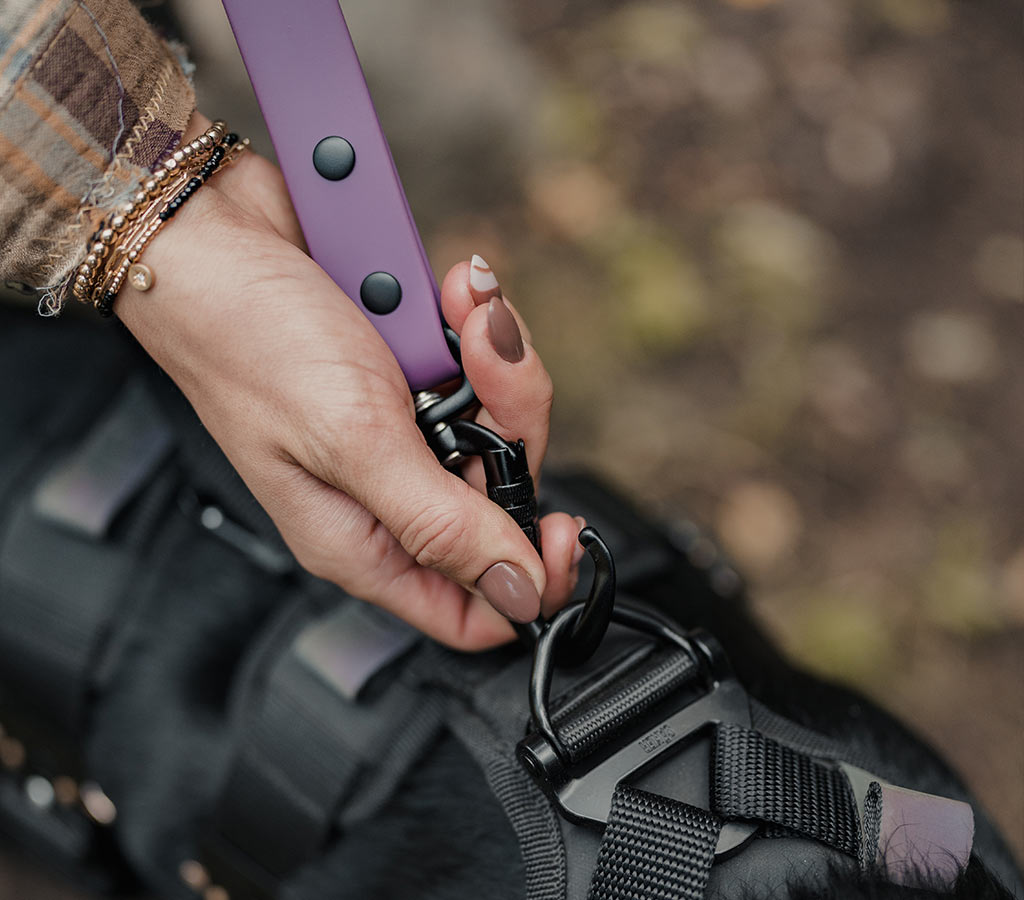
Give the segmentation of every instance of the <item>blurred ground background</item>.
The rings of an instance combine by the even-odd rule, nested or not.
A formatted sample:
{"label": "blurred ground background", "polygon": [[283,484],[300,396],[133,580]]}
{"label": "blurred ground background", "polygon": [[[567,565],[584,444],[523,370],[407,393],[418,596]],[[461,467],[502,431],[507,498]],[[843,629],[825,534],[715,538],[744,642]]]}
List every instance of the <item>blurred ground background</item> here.
{"label": "blurred ground background", "polygon": [[[429,253],[438,274],[476,251],[487,259],[528,321],[557,386],[551,462],[587,465],[670,518],[686,513],[714,531],[748,577],[757,609],[786,651],[809,668],[864,690],[945,750],[1024,858],[1024,60],[1020,0],[387,0],[347,0],[344,7]],[[196,58],[202,108],[257,136],[262,130],[219,3],[182,0],[174,5]]]}

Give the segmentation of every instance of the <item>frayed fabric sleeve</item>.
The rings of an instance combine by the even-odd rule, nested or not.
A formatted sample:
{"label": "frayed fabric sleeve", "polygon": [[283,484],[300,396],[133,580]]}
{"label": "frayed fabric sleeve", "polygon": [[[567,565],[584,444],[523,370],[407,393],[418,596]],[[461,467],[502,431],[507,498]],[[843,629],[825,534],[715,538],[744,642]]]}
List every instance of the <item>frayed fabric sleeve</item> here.
{"label": "frayed fabric sleeve", "polygon": [[20,282],[40,290],[40,313],[53,314],[60,310],[70,278],[86,254],[86,241],[109,210],[130,197],[142,176],[177,147],[195,106],[195,96],[182,54],[155,33],[128,0],[0,0],[0,282]]}

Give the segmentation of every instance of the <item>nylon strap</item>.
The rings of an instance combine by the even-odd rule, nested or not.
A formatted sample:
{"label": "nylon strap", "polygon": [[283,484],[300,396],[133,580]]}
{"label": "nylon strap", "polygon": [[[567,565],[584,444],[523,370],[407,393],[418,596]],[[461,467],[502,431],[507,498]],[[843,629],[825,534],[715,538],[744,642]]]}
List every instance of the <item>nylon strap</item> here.
{"label": "nylon strap", "polygon": [[752,696],[750,701],[753,729],[796,750],[821,759],[840,760],[883,775],[885,759],[879,757],[877,752],[872,753],[868,747],[862,747],[855,737],[834,738],[804,726],[772,710]]}
{"label": "nylon strap", "polygon": [[614,793],[610,815],[601,845],[588,900],[702,900],[712,864],[721,824],[715,815],[687,804],[620,784]]}
{"label": "nylon strap", "polygon": [[854,794],[846,776],[838,767],[824,763],[749,729],[733,724],[720,724],[716,731],[713,755],[712,809],[724,819],[751,819],[772,823],[814,838],[857,859],[860,848],[860,827]]}
{"label": "nylon strap", "polygon": [[271,646],[269,653],[280,653],[249,691],[236,739],[237,752],[222,792],[217,825],[220,838],[244,852],[273,878],[282,878],[321,851],[335,830],[343,808],[351,816],[354,807],[367,816],[382,804],[413,762],[436,737],[441,711],[410,686],[396,680],[380,695],[367,702],[346,700],[332,680],[324,675],[302,649],[302,637],[308,630],[292,634],[285,652]]}
{"label": "nylon strap", "polygon": [[495,797],[501,805],[516,836],[524,866],[526,900],[563,900],[566,896],[566,874],[567,860],[556,814],[550,802],[540,791],[513,754],[514,744],[506,738],[495,733],[486,721],[466,714],[464,710],[453,709],[448,716],[452,731],[478,763]]}
{"label": "nylon strap", "polygon": [[[173,483],[157,475],[172,446],[172,437],[138,380],[130,380],[92,428],[56,460],[31,492],[6,506],[14,510],[0,525],[0,673],[8,684],[19,685],[18,698],[63,731],[78,734],[84,725],[119,609],[133,599],[128,590],[140,546],[150,539],[164,511]],[[116,540],[107,537],[114,520],[118,521]]]}
{"label": "nylon strap", "polygon": [[446,724],[478,764],[496,798],[501,805],[517,838],[525,872],[525,895],[528,900],[565,900],[567,862],[558,818],[551,803],[539,789],[515,756],[515,748],[529,716],[524,687],[529,676],[529,659],[524,655],[496,653],[490,656],[474,657],[470,666],[463,655],[435,648],[434,655],[424,654],[422,670],[429,673],[430,682],[448,697]]}

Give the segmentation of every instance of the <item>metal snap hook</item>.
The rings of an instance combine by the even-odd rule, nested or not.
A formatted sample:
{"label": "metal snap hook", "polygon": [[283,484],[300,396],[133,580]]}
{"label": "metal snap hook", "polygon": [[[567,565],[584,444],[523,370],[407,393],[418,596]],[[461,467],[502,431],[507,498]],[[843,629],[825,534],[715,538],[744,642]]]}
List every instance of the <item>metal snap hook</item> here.
{"label": "metal snap hook", "polygon": [[578,541],[587,551],[594,563],[595,572],[588,597],[569,634],[557,648],[557,665],[565,667],[579,666],[593,655],[603,639],[612,618],[616,589],[616,578],[614,561],[610,550],[595,528],[588,526],[579,532]]}
{"label": "metal snap hook", "polygon": [[[454,392],[445,397],[433,392],[420,392],[415,399],[417,423],[437,458],[448,468],[472,456],[479,456],[483,459],[488,488],[488,496],[510,514],[540,553],[541,548],[536,500],[523,443],[506,441],[490,430],[462,416],[479,401],[465,375]],[[615,569],[611,551],[595,529],[586,526],[578,535],[578,541],[587,550],[595,565],[595,573],[588,598],[570,635],[560,644],[556,664],[568,667],[580,665],[593,655],[607,631],[614,605],[616,585]],[[543,619],[515,627],[520,639],[532,649],[544,629]],[[461,340],[452,328],[444,324],[444,334],[452,355],[461,366]]]}

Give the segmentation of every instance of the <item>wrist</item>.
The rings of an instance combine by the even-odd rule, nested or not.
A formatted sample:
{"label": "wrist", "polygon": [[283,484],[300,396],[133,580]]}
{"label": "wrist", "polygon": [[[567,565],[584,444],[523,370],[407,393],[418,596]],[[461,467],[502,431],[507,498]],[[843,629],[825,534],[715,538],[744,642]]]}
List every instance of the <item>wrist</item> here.
{"label": "wrist", "polygon": [[126,282],[144,292],[152,286],[152,273],[140,258],[152,240],[214,174],[230,165],[247,150],[249,142],[226,130],[225,122],[216,122],[192,140],[175,150],[138,180],[129,198],[117,204],[102,221],[90,239],[87,255],[78,268],[70,289],[75,298],[92,306],[103,316],[109,316],[121,288]]}
{"label": "wrist", "polygon": [[[140,251],[134,267],[145,270],[147,284],[138,285],[130,278],[119,287],[113,310],[164,368],[175,359],[161,352],[160,334],[177,334],[178,345],[194,341],[197,335],[181,328],[189,320],[203,322],[202,304],[216,288],[218,266],[230,265],[228,241],[237,249],[251,243],[242,233],[266,231],[266,224],[257,207],[246,207],[251,194],[240,187],[260,171],[247,163],[253,156],[230,137],[211,150],[203,135],[211,134],[211,120],[197,111],[191,117],[175,153],[179,174],[178,185],[189,179],[184,191],[166,182],[162,200],[158,199],[159,227]],[[163,177],[154,169],[156,182]],[[183,355],[179,346],[174,355]],[[183,171],[190,164],[192,172]]]}
{"label": "wrist", "polygon": [[[180,237],[186,229],[193,230],[203,227],[206,219],[213,217],[220,218],[230,210],[237,222],[258,226],[269,226],[263,213],[248,187],[251,181],[265,177],[260,164],[270,165],[251,151],[244,154],[233,164],[218,171],[203,186],[164,232],[157,238],[162,244],[177,243],[174,237]],[[180,148],[204,133],[213,122],[197,109],[192,115],[181,139]]]}
{"label": "wrist", "polygon": [[[145,345],[144,335],[168,321],[168,302],[183,304],[189,309],[197,300],[209,301],[208,292],[212,287],[209,277],[217,265],[221,270],[234,268],[236,259],[262,240],[285,240],[301,246],[301,237],[280,172],[272,164],[251,151],[240,154],[234,162],[213,172],[153,237],[145,249],[145,264],[154,274],[153,287],[141,292],[128,283],[121,288],[114,307],[117,314]],[[212,122],[197,110],[191,117],[182,137],[182,148],[208,131]]]}
{"label": "wrist", "polygon": [[[304,243],[280,169],[251,149],[231,166],[216,174],[193,201],[191,218],[198,219],[208,212],[219,217],[228,216],[240,227],[247,227],[275,234],[304,249]],[[183,144],[193,139],[210,127],[211,120],[198,110],[193,113],[182,139]]]}

